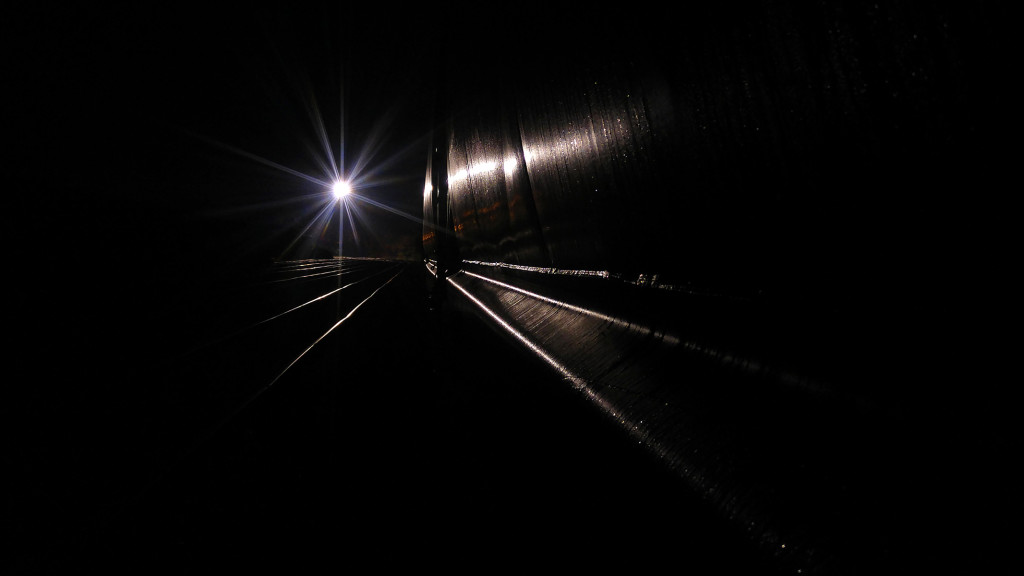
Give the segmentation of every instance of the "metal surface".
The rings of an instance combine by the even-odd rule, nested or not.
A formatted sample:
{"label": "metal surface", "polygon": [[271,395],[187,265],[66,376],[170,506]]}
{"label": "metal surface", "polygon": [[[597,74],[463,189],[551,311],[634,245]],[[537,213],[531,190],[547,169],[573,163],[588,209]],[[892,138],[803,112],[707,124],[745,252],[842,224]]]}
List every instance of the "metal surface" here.
{"label": "metal surface", "polygon": [[[540,359],[720,511],[787,571],[853,573],[909,569],[944,562],[976,567],[998,530],[985,516],[998,504],[970,502],[961,492],[1003,486],[991,457],[1008,447],[988,443],[1002,426],[984,418],[995,384],[983,377],[982,395],[967,403],[953,382],[983,373],[963,335],[970,333],[970,315],[951,303],[968,297],[975,257],[998,266],[1001,252],[965,205],[950,202],[960,190],[983,190],[1000,150],[990,136],[988,58],[998,46],[990,7],[913,11],[905,2],[792,6],[763,1],[750,10],[689,9],[676,18],[568,18],[572,25],[531,28],[533,35],[497,34],[497,44],[447,52],[447,115],[435,134],[435,150],[445,150],[448,222],[425,210],[427,224],[441,224],[458,249],[447,256],[452,298]],[[434,243],[424,243],[429,263],[441,261]],[[453,37],[469,38],[480,28],[466,27]],[[951,419],[969,423],[969,430],[950,428]],[[942,465],[951,458],[961,463],[951,472]],[[993,465],[983,482],[974,474]]]}

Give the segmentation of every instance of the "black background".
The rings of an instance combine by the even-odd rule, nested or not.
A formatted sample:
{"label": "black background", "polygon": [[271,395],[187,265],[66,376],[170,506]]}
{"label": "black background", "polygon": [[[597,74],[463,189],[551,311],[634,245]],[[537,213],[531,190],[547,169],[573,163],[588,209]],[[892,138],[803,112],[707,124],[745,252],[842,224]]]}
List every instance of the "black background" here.
{"label": "black background", "polygon": [[178,338],[175,310],[223,286],[241,284],[279,258],[328,257],[337,246],[336,218],[327,231],[303,231],[323,205],[329,190],[288,171],[326,179],[316,160],[327,162],[308,105],[314,101],[335,157],[339,151],[341,126],[344,120],[347,164],[353,167],[364,148],[378,150],[367,162],[371,185],[364,194],[413,218],[364,205],[358,245],[347,228],[345,255],[419,259],[421,200],[432,92],[425,72],[420,13],[391,14],[387,8],[295,7],[274,6],[239,10],[198,6],[68,7],[57,10],[12,5],[5,20],[7,74],[4,100],[8,207],[4,229],[19,297],[26,302],[15,314],[20,359],[36,358],[37,345],[30,335],[50,333],[55,327],[79,344],[62,352],[70,356],[53,377],[64,378],[63,368],[75,363],[96,364],[106,350],[122,348],[127,363],[147,335],[157,340]]}

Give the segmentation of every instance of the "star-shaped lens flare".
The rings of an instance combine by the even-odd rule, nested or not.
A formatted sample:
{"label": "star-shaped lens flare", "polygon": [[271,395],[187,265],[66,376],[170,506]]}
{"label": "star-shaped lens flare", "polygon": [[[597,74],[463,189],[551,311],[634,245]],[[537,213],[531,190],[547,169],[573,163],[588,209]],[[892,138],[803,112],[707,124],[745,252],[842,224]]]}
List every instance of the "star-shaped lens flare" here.
{"label": "star-shaped lens flare", "polygon": [[351,187],[349,183],[343,180],[339,180],[334,183],[332,191],[333,195],[336,199],[340,200],[346,196],[351,192]]}

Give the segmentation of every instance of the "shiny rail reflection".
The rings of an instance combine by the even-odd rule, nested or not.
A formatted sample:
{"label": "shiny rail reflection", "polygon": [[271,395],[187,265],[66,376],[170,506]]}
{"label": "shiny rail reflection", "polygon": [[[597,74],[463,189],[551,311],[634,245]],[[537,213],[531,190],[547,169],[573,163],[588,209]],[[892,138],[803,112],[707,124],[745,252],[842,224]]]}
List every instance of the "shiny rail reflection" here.
{"label": "shiny rail reflection", "polygon": [[[195,366],[206,372],[212,361],[217,368],[213,373],[251,374],[246,378],[235,377],[220,381],[207,374],[197,382],[211,382],[211,386],[178,388],[174,393],[185,404],[222,406],[197,424],[194,416],[175,425],[168,425],[164,435],[174,437],[172,430],[188,421],[189,430],[177,430],[177,436],[195,439],[187,445],[175,442],[160,459],[169,463],[143,487],[143,494],[199,451],[254,402],[285,378],[307,355],[352,318],[407,269],[405,264],[375,259],[336,258],[278,262],[267,272],[268,280],[248,288],[253,294],[235,293],[228,296],[245,313],[251,309],[239,303],[257,295],[264,307],[276,305],[284,310],[261,320],[246,322],[246,326],[209,339],[204,343],[172,358],[173,363],[182,367]],[[286,323],[304,325],[303,332],[308,332],[312,326],[322,325],[320,335],[298,347]],[[276,350],[275,354],[254,365],[247,350],[253,347]],[[343,285],[328,288],[329,283],[343,283]],[[261,379],[264,384],[253,387]],[[247,362],[247,367],[235,362]]]}

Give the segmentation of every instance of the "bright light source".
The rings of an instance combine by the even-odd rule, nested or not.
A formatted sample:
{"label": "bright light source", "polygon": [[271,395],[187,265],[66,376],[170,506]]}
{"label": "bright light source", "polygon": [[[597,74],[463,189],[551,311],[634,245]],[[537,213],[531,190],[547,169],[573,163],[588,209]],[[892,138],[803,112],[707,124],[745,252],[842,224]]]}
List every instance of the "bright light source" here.
{"label": "bright light source", "polygon": [[340,200],[351,192],[351,187],[347,182],[343,181],[336,181],[333,187],[333,194],[335,198]]}

